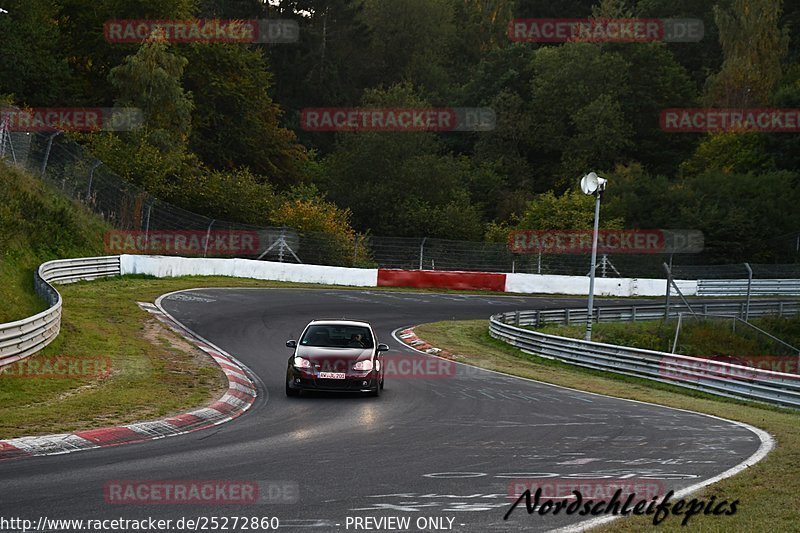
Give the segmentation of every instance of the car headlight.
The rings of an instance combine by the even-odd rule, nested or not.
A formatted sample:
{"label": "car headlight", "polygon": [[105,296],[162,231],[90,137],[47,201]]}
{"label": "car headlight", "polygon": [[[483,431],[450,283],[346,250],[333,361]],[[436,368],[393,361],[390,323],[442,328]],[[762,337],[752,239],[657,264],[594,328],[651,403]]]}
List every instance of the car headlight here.
{"label": "car headlight", "polygon": [[295,356],[293,362],[294,366],[297,368],[304,368],[308,369],[312,368],[311,362],[308,360],[301,357]]}
{"label": "car headlight", "polygon": [[353,365],[353,370],[362,371],[368,371],[372,370],[373,366],[372,360],[368,359],[357,362]]}

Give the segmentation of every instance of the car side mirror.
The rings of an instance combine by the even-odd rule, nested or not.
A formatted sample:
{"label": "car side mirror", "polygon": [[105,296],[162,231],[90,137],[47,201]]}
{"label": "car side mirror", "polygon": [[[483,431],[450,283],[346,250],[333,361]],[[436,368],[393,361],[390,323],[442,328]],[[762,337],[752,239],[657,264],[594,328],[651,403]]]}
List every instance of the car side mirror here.
{"label": "car side mirror", "polygon": [[377,351],[380,352],[384,352],[389,351],[389,346],[385,344],[379,344],[377,348]]}
{"label": "car side mirror", "polygon": [[290,340],[286,341],[286,347],[291,348],[296,348],[297,346],[297,341],[295,340]]}

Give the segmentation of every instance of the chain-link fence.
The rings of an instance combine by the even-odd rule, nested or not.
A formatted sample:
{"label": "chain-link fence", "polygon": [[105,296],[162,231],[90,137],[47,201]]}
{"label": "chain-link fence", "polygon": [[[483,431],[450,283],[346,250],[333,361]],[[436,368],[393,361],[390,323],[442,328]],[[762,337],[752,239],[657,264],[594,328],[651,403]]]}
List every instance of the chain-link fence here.
{"label": "chain-link fence", "polygon": [[[584,276],[589,274],[590,256],[586,254],[513,254],[506,243],[459,241],[431,238],[413,238],[358,235],[353,239],[336,238],[330,234],[277,227],[256,226],[209,218],[159,200],[138,187],[126,182],[95,158],[84,148],[58,132],[26,133],[9,132],[6,126],[0,129],[0,157],[25,168],[105,218],[113,228],[135,234],[149,242],[165,232],[190,232],[206,236],[205,245],[197,255],[212,257],[220,255],[312,264],[410,269],[506,272]],[[666,278],[665,262],[673,264],[675,279],[748,278],[744,265],[690,266],[702,262],[702,254],[654,254],[602,254],[598,258],[597,275],[603,277]],[[258,246],[233,252],[208,246],[209,237],[228,232],[247,232],[257,237]],[[755,278],[784,277],[800,278],[800,265],[752,265]],[[111,253],[136,251],[110,249]]]}
{"label": "chain-link fence", "polygon": [[0,159],[4,159],[14,164],[24,164],[28,159],[30,146],[34,136],[30,133],[10,131],[9,126],[11,121],[10,116],[6,113],[0,113]]}

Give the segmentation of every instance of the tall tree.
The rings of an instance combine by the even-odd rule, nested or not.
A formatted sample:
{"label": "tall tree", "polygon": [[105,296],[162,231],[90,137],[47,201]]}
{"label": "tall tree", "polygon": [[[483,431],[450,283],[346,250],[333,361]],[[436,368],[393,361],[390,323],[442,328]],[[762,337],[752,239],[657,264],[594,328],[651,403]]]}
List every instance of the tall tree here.
{"label": "tall tree", "polygon": [[719,41],[719,30],[715,22],[714,7],[718,6],[727,9],[733,0],[639,0],[636,5],[635,12],[636,17],[669,19],[670,18],[699,20],[703,25],[703,36],[699,42],[669,42],[665,45],[674,56],[678,63],[684,67],[690,75],[697,91],[702,90],[710,73],[718,71],[723,61],[722,51]]}
{"label": "tall tree", "polygon": [[783,27],[789,28],[792,35],[789,46],[788,61],[793,64],[797,64],[800,59],[800,34],[797,33],[800,28],[800,4],[795,2],[785,5],[781,25]]}
{"label": "tall tree", "polygon": [[154,33],[151,39],[144,43],[134,55],[126,57],[122,64],[112,69],[110,73],[110,80],[118,95],[116,102],[119,106],[135,107],[142,110],[145,120],[144,129],[147,140],[156,147],[166,151],[184,148],[187,144],[191,127],[191,115],[193,108],[192,95],[184,90],[181,82],[184,70],[188,62],[184,57],[171,53],[167,45],[158,34]]}
{"label": "tall tree", "polygon": [[788,29],[779,27],[783,0],[734,0],[732,9],[715,8],[715,19],[720,31],[720,41],[724,54],[724,60],[720,72],[710,77],[707,84],[706,99],[708,104],[723,107],[746,107],[766,104],[781,78],[782,72],[782,62],[788,51],[789,38]]}
{"label": "tall tree", "polygon": [[455,10],[451,0],[364,0],[364,18],[372,33],[371,52],[377,67],[378,82],[386,86],[405,81],[410,82],[424,95],[435,103],[446,98],[451,82],[447,67],[452,56],[456,33]]}
{"label": "tall tree", "polygon": [[[585,195],[573,187],[565,191],[562,195],[558,196],[551,191],[539,195],[528,204],[518,223],[517,227],[521,229],[549,230],[558,229],[592,229],[594,224],[594,201],[593,197]],[[623,221],[619,218],[602,217],[600,221],[603,228],[612,229],[621,228]]]}
{"label": "tall tree", "polygon": [[308,107],[332,107],[357,105],[361,99],[364,89],[376,84],[375,72],[370,55],[370,32],[362,17],[362,0],[285,0],[270,8],[270,15],[277,18],[293,20],[299,24],[299,42],[291,44],[277,44],[267,49],[270,64],[275,72],[273,83],[274,96],[286,112],[285,123],[298,131],[298,136],[306,146],[317,148],[324,153],[332,150],[333,136],[304,132],[298,128],[301,109]]}
{"label": "tall tree", "polygon": [[459,69],[477,64],[485,54],[508,44],[507,28],[509,23],[514,18],[514,0],[452,0],[454,5],[456,26],[456,36],[453,54],[454,58],[455,68]]}
{"label": "tall tree", "polygon": [[514,10],[515,16],[519,18],[533,18],[537,17],[548,18],[585,18],[591,15],[592,7],[596,4],[597,0],[516,0],[516,6]]}
{"label": "tall tree", "polygon": [[2,6],[7,12],[0,15],[0,93],[15,94],[20,103],[33,106],[80,105],[84,100],[76,79],[70,69],[62,50],[61,43],[64,37],[58,25],[58,4],[53,0],[4,0]]}
{"label": "tall tree", "polygon": [[109,81],[110,70],[122,62],[127,55],[134,53],[140,44],[108,43],[104,33],[104,23],[115,19],[186,20],[194,14],[195,0],[94,0],[89,4],[84,0],[57,0],[60,7],[58,25],[64,36],[62,43],[63,51],[70,65],[82,79],[82,91],[87,101],[95,105],[110,105],[113,99],[114,90]]}
{"label": "tall tree", "polygon": [[545,47],[537,50],[532,61],[533,80],[532,85],[530,142],[535,151],[534,160],[537,167],[537,192],[543,192],[555,186],[560,188],[572,183],[575,177],[586,171],[582,166],[591,162],[591,169],[609,169],[625,157],[634,133],[621,113],[621,103],[630,93],[630,75],[627,62],[618,54],[604,51],[601,45],[593,43],[567,43],[557,47]]}
{"label": "tall tree", "polygon": [[306,158],[305,148],[297,142],[293,132],[281,126],[282,111],[270,96],[272,77],[261,48],[234,44],[197,44],[186,46],[182,51],[188,60],[184,85],[192,92],[195,108],[192,118],[192,130],[190,146],[206,164],[216,169],[230,170],[245,166],[255,173],[267,177],[273,184],[285,186],[301,181],[301,172],[298,167]]}
{"label": "tall tree", "polygon": [[[337,150],[325,159],[326,181],[322,184],[336,204],[352,210],[354,227],[363,231],[369,229],[377,235],[426,236],[477,239],[482,235],[481,214],[470,196],[470,183],[490,180],[485,169],[475,169],[469,160],[448,153],[434,132],[354,132],[337,135]],[[411,85],[403,84],[384,90],[371,90],[366,93],[363,103],[364,107],[429,107],[428,103],[413,91]]]}
{"label": "tall tree", "polygon": [[266,12],[265,2],[261,0],[198,0],[198,5],[196,15],[200,18],[243,19],[255,19],[264,16]]}

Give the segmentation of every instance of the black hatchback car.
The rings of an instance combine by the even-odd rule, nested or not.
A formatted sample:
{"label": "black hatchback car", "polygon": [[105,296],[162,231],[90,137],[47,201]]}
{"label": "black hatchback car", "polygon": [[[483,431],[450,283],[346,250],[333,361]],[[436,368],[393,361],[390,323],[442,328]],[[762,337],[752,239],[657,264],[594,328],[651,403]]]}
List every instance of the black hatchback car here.
{"label": "black hatchback car", "polygon": [[368,322],[351,320],[320,320],[309,322],[298,341],[292,340],[286,341],[286,346],[295,350],[288,361],[285,389],[287,396],[298,396],[302,390],[314,391],[363,392],[377,397],[384,385],[383,353],[390,349],[384,344],[378,344],[371,326]]}

